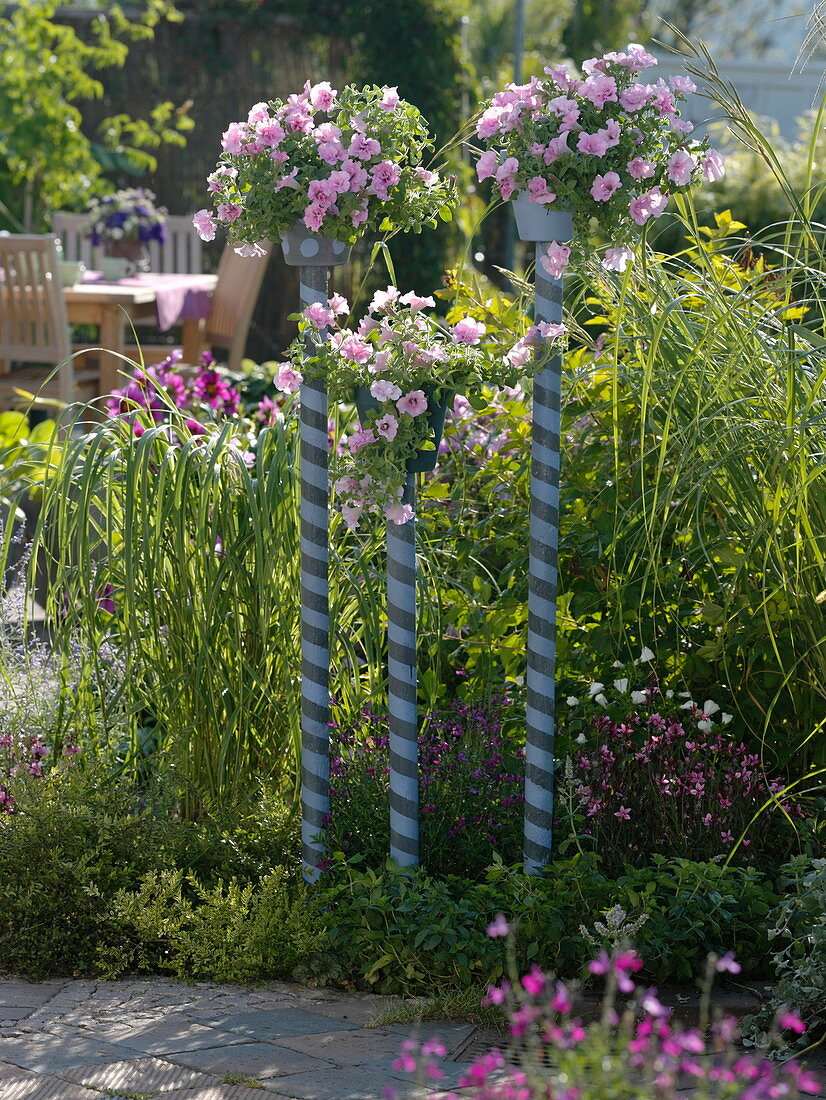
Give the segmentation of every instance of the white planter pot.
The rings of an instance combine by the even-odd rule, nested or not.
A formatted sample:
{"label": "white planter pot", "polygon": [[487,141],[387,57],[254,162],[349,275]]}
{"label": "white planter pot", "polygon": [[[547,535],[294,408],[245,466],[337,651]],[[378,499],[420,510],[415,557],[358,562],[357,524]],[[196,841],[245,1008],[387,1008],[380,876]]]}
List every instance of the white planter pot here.
{"label": "white planter pot", "polygon": [[549,209],[544,205],[530,201],[526,193],[522,192],[511,202],[520,239],[529,242],[547,242],[556,241],[561,243],[573,239],[573,223],[571,211]]}
{"label": "white planter pot", "polygon": [[350,260],[351,246],[308,230],[303,222],[299,221],[280,234],[281,242],[285,263],[290,266],[330,267],[343,265]]}

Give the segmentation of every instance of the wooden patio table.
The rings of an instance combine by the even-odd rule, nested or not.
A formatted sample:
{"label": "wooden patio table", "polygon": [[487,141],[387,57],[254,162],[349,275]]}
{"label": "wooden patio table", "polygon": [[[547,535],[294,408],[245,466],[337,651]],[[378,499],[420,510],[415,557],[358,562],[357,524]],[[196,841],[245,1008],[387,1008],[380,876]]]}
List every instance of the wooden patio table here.
{"label": "wooden patio table", "polygon": [[108,394],[119,386],[119,372],[124,371],[123,357],[133,323],[149,323],[165,329],[181,323],[183,330],[183,363],[196,363],[203,348],[203,321],[209,313],[211,297],[217,282],[217,275],[143,273],[114,282],[104,280],[99,272],[87,271],[80,282],[63,290],[69,324],[93,325],[99,328],[100,366],[100,394]]}

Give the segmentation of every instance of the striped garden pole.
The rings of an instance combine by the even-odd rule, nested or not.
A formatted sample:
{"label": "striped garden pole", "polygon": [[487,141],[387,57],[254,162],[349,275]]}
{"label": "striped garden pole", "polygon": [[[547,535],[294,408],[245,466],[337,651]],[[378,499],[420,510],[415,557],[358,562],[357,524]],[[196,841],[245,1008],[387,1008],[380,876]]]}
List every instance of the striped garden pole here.
{"label": "striped garden pole", "polygon": [[[300,517],[301,587],[301,714],[302,859],[304,879],[310,883],[318,879],[324,847],[318,838],[325,826],[329,810],[329,746],[330,712],[329,679],[330,647],[328,560],[328,405],[325,379],[305,381],[301,386],[300,443],[301,492]],[[327,304],[330,268],[348,263],[351,247],[310,231],[300,221],[280,234],[285,264],[299,268],[301,309],[313,303]],[[308,331],[306,349],[309,356],[315,354],[316,342],[324,339],[324,333]]]}
{"label": "striped garden pole", "polygon": [[[328,493],[328,408],[326,380],[304,381],[301,388],[300,433],[301,474],[301,663],[302,681],[301,721],[302,743],[302,856],[305,881],[317,880],[323,846],[317,838],[325,826],[329,808],[329,733],[330,711],[329,688]],[[302,309],[314,302],[327,303],[330,269],[322,266],[300,266],[300,297]],[[307,354],[315,354],[315,339],[311,332],[307,338]]]}
{"label": "striped garden pole", "polygon": [[[535,874],[551,860],[553,814],[556,625],[559,525],[561,355],[556,354],[536,374],[533,391],[533,407],[527,662],[526,754],[524,831],[524,864],[526,873]],[[544,240],[536,240],[535,322],[562,322],[562,279],[550,279],[541,264],[546,241],[571,239],[571,215],[546,212],[554,221]]]}
{"label": "striped garden pole", "polygon": [[[414,866],[419,862],[417,665],[416,642],[416,575],[415,518],[399,525],[388,521],[387,531],[388,696],[389,718],[390,816],[390,856],[402,867]],[[413,506],[415,499],[414,475],[408,472],[402,503]]]}

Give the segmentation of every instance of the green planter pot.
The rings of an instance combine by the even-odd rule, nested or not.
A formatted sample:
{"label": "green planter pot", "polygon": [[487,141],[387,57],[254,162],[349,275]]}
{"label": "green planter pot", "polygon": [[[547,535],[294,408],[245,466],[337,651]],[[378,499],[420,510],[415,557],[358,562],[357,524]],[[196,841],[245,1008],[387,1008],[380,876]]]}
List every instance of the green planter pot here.
{"label": "green planter pot", "polygon": [[[432,471],[436,467],[438,460],[438,448],[442,438],[447,407],[448,397],[444,396],[441,400],[434,402],[432,389],[425,388],[428,401],[427,419],[430,436],[434,444],[434,450],[419,450],[415,456],[406,462],[407,473],[420,473]],[[355,402],[362,424],[364,424],[368,411],[380,409],[380,404],[370,393],[366,387],[358,387],[355,392]]]}

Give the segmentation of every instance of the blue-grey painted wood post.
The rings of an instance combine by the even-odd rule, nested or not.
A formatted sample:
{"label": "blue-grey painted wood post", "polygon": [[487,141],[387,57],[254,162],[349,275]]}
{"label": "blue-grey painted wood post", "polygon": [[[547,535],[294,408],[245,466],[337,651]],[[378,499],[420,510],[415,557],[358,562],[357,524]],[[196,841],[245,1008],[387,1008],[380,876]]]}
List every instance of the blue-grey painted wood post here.
{"label": "blue-grey painted wood post", "polygon": [[[317,880],[324,849],[318,837],[325,827],[329,808],[329,739],[330,725],[329,674],[328,477],[328,406],[326,380],[306,380],[301,388],[300,433],[301,474],[301,634],[302,832],[302,856],[305,881]],[[300,266],[300,297],[302,309],[315,302],[327,305],[330,269],[322,266]],[[315,354],[315,337],[311,332],[307,338],[307,355]]]}
{"label": "blue-grey painted wood post", "polygon": [[[400,525],[387,522],[388,695],[389,725],[390,813],[390,856],[402,867],[415,866],[419,860],[418,716],[417,707],[416,598],[415,518]],[[415,506],[414,475],[408,472],[402,503]]]}
{"label": "blue-grey painted wood post", "polygon": [[[535,874],[550,862],[553,836],[556,624],[558,569],[561,375],[562,355],[554,355],[534,377],[533,404],[527,663],[526,754],[524,832],[524,864],[527,874]],[[535,322],[562,322],[562,278],[551,279],[541,265],[547,240],[570,240],[572,223],[568,214],[554,214],[556,233],[536,241]]]}

